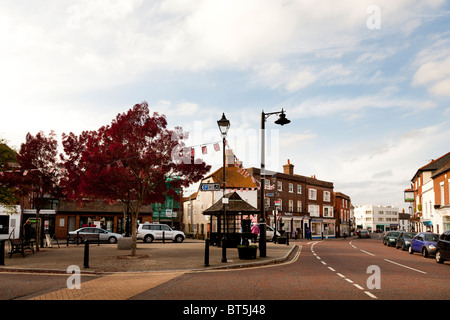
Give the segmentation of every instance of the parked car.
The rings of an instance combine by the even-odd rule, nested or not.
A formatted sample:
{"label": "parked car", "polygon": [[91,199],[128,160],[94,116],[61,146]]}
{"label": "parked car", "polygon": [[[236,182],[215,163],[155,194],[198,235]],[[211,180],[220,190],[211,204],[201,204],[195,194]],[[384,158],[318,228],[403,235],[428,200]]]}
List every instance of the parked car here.
{"label": "parked car", "polygon": [[411,243],[411,241],[417,233],[413,232],[401,232],[396,242],[396,247],[397,249],[401,248],[404,251],[408,250],[409,247]]}
{"label": "parked car", "polygon": [[450,261],[450,229],[442,234],[441,234],[437,242],[436,247],[436,252],[435,256],[437,264],[438,263],[444,263],[444,261]]}
{"label": "parked car", "polygon": [[185,237],[184,232],[172,229],[168,225],[164,224],[154,223],[145,223],[139,225],[137,233],[137,239],[142,240],[147,243],[153,242],[155,240],[162,240],[164,235],[164,240],[171,240],[174,242],[180,243],[184,241]]}
{"label": "parked car", "polygon": [[398,238],[399,237],[401,232],[399,231],[389,231],[383,239],[383,244],[389,246],[395,246]]}
{"label": "parked car", "polygon": [[409,253],[412,254],[415,252],[421,252],[425,259],[431,255],[435,255],[437,242],[439,238],[438,234],[426,232],[419,233],[411,240],[411,244],[409,248]]}
{"label": "parked car", "polygon": [[81,228],[74,231],[69,232],[69,233],[74,239],[78,234],[80,238],[80,240],[84,240],[84,235],[99,235],[99,241],[103,242],[112,243],[117,243],[118,239],[122,237],[122,235],[120,234],[111,232],[101,228],[95,227],[83,227],[85,228]]}
{"label": "parked car", "polygon": [[359,231],[358,236],[360,238],[369,238],[371,237],[369,231],[365,229],[363,229]]}

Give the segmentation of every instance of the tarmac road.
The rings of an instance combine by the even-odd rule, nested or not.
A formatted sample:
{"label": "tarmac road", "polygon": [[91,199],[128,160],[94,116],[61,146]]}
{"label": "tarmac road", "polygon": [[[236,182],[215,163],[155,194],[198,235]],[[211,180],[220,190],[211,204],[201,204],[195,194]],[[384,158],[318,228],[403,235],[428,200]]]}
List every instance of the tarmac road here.
{"label": "tarmac road", "polygon": [[380,239],[374,239],[339,239],[319,241],[303,242],[298,256],[292,261],[280,264],[244,270],[232,270],[225,272],[213,272],[187,273],[169,282],[141,293],[130,299],[157,300],[177,299],[202,300],[352,300],[450,300],[450,266],[448,262],[441,266],[432,259],[426,259],[417,254],[413,255],[395,248],[383,246]]}

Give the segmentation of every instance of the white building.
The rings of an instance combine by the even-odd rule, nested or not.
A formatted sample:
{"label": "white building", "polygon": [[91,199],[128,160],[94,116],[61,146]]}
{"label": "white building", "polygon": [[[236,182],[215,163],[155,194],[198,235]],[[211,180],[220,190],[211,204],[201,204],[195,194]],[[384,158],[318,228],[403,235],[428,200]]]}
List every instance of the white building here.
{"label": "white building", "polygon": [[389,206],[380,206],[382,205],[375,206],[370,204],[368,205],[364,205],[358,206],[354,208],[354,226],[358,229],[367,229],[373,231],[379,230],[386,231],[398,229],[399,225],[399,210],[397,207]]}
{"label": "white building", "polygon": [[20,206],[13,206],[12,210],[0,205],[0,239],[8,239],[11,233],[12,238],[20,238],[21,218],[21,210]]}

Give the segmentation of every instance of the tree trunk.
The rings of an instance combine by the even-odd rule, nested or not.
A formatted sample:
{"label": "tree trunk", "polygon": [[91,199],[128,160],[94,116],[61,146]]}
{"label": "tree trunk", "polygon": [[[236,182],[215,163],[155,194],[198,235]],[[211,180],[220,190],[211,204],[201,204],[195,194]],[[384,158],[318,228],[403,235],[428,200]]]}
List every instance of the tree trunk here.
{"label": "tree trunk", "polygon": [[36,240],[35,238],[36,244],[36,251],[39,252],[40,240],[40,228],[41,230],[40,221],[40,210],[38,207],[36,210]]}

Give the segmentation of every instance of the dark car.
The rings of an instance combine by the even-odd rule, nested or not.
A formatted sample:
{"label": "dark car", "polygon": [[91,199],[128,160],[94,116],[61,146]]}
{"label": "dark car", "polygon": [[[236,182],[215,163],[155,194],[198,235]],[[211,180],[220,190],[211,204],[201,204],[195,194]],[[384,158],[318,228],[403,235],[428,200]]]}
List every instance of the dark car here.
{"label": "dark car", "polygon": [[437,242],[439,238],[438,234],[426,232],[419,233],[411,240],[411,244],[409,248],[409,253],[412,254],[415,252],[421,252],[425,259],[431,255],[435,255]]}
{"label": "dark car", "polygon": [[438,241],[437,240],[436,249],[436,253],[435,257],[437,263],[444,263],[444,261],[449,261],[450,259],[450,230],[448,230],[441,234]]}
{"label": "dark car", "polygon": [[401,248],[404,251],[408,250],[409,247],[411,243],[411,241],[417,233],[413,232],[401,232],[401,233],[398,238],[396,243],[396,247],[397,249]]}
{"label": "dark car", "polygon": [[360,230],[358,234],[358,237],[361,238],[370,238],[370,232],[369,234],[368,230],[364,229],[362,230]]}
{"label": "dark car", "polygon": [[401,233],[400,231],[389,231],[383,239],[383,244],[389,246],[395,246],[397,241],[397,240]]}

